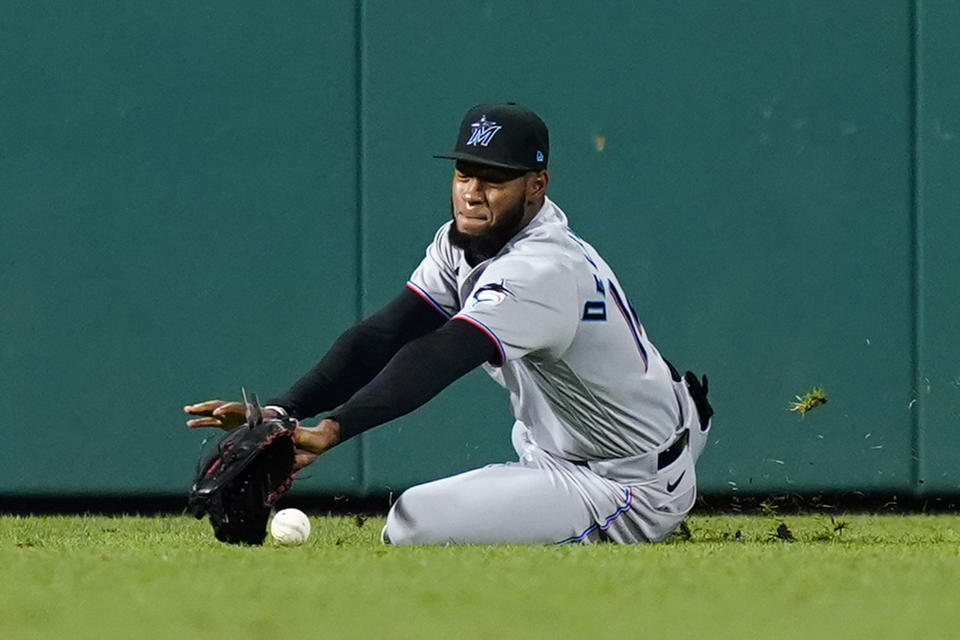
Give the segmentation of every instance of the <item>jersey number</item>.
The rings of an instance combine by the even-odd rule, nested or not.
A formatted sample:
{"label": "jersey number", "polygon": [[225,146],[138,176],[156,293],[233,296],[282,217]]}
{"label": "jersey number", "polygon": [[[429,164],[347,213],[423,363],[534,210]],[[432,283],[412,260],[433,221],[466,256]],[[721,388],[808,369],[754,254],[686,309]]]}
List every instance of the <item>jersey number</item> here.
{"label": "jersey number", "polygon": [[645,372],[648,368],[648,356],[641,339],[643,332],[642,326],[632,305],[627,301],[622,298],[618,290],[612,281],[608,279],[607,284],[615,304],[623,317],[631,333],[644,364]]}
{"label": "jersey number", "polygon": [[604,301],[587,301],[584,306],[582,318],[583,321],[604,321],[607,319],[606,314],[606,307]]}

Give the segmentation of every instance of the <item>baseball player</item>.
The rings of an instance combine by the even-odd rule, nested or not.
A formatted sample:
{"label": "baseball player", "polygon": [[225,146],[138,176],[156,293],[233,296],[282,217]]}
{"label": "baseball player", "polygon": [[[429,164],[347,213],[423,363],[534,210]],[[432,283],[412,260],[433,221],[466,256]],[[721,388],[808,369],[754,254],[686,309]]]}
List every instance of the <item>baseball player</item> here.
{"label": "baseball player", "polygon": [[[511,438],[519,460],[489,466],[410,488],[391,506],[382,538],[389,544],[635,542],[663,540],[693,507],[696,494],[695,463],[706,443],[713,412],[706,398],[706,382],[690,372],[681,377],[652,344],[620,281],[594,248],[570,229],[565,213],[547,197],[549,144],[547,126],[531,110],[511,103],[473,106],[463,119],[454,151],[437,157],[454,160],[451,219],[441,226],[403,291],[379,311],[345,332],[318,363],[285,394],[270,401],[271,410],[300,420],[325,413],[317,427],[297,427],[298,467],[342,441],[416,409],[464,374],[480,366],[509,392],[515,418]],[[243,421],[243,405],[213,400],[184,408],[195,417],[187,425],[233,427]]]}

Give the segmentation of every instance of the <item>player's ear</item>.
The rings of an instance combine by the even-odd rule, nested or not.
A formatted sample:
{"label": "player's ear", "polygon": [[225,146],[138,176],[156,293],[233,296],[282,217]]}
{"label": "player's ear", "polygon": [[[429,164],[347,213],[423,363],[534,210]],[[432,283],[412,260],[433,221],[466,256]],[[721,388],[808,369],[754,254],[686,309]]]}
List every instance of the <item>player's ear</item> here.
{"label": "player's ear", "polygon": [[537,172],[530,172],[528,175],[526,195],[528,201],[537,201],[545,195],[546,188],[549,182],[549,177],[547,171],[539,171]]}

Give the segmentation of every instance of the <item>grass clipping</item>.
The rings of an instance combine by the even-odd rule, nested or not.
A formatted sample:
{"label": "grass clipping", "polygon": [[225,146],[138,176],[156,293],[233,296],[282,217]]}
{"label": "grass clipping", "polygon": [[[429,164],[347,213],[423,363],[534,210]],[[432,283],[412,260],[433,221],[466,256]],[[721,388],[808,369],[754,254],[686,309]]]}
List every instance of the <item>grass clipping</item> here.
{"label": "grass clipping", "polygon": [[807,412],[817,407],[827,403],[827,398],[824,390],[820,387],[815,387],[801,395],[795,396],[796,400],[788,406],[788,410],[792,412],[798,412],[802,419]]}

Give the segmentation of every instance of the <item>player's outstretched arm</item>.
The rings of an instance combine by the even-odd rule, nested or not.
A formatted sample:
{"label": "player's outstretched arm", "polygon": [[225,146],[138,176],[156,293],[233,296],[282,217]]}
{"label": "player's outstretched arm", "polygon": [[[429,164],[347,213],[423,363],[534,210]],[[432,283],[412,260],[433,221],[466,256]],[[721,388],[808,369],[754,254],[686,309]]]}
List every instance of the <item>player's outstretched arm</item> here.
{"label": "player's outstretched arm", "polygon": [[454,320],[447,323],[441,328],[406,344],[378,375],[333,414],[324,419],[315,427],[298,427],[294,437],[297,448],[295,467],[300,469],[337,444],[362,432],[408,413],[426,402],[458,378],[485,362],[490,361],[502,364],[502,354],[486,333],[466,322]]}
{"label": "player's outstretched arm", "polygon": [[447,318],[415,293],[406,288],[380,310],[342,334],[318,363],[298,380],[283,396],[269,399],[266,403],[283,407],[290,416],[302,420],[341,405],[372,380],[404,345],[437,329],[447,322]]}
{"label": "player's outstretched arm", "polygon": [[[382,309],[342,334],[319,363],[297,381],[289,391],[282,396],[268,400],[267,404],[280,406],[292,417],[299,420],[310,417],[340,405],[371,380],[404,344],[436,329],[446,322],[446,318],[407,288]],[[245,423],[245,411],[241,402],[209,400],[184,406],[185,413],[194,417],[185,423],[191,428],[214,427],[231,430]],[[269,418],[269,407],[264,407]]]}
{"label": "player's outstretched arm", "polygon": [[503,364],[503,353],[487,333],[465,321],[453,319],[440,328],[405,345],[374,379],[328,417],[340,425],[339,437],[344,440],[410,412],[428,401],[453,382],[485,362]]}

